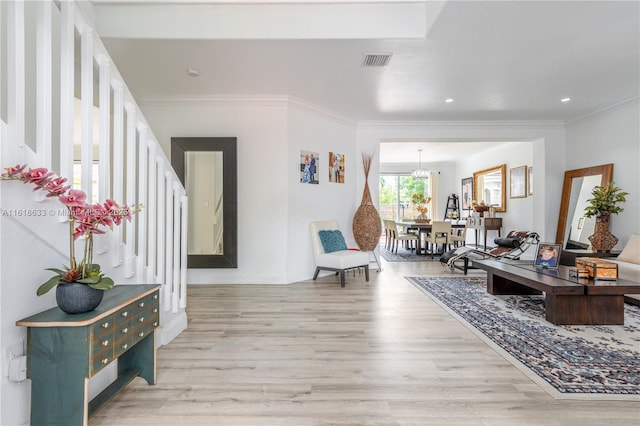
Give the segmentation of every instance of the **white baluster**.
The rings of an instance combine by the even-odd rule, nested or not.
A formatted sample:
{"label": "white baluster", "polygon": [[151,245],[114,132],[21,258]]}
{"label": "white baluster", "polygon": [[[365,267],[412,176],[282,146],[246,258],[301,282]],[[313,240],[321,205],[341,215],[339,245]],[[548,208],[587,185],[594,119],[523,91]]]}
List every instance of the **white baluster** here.
{"label": "white baluster", "polygon": [[139,124],[138,163],[138,173],[136,174],[138,191],[138,204],[143,204],[143,209],[137,215],[138,227],[137,225],[138,237],[138,273],[139,279],[146,283],[147,251],[147,220],[148,210],[146,209],[147,203],[147,171],[148,167],[147,128],[144,124]]}
{"label": "white baluster", "polygon": [[149,142],[149,165],[147,177],[148,185],[148,193],[146,210],[148,223],[147,228],[148,252],[148,274],[147,281],[153,283],[157,282],[156,274],[157,254],[156,240],[157,230],[157,196],[156,188],[157,170],[156,155],[157,143],[151,139]]}
{"label": "white baluster", "polygon": [[181,288],[180,283],[180,277],[181,271],[180,267],[181,253],[180,249],[181,243],[181,232],[182,228],[181,223],[181,186],[178,180],[174,180],[173,185],[174,200],[173,233],[173,275],[172,298],[172,312],[177,313],[178,311],[179,301]]}
{"label": "white baluster", "polygon": [[188,198],[183,190],[181,200],[182,213],[181,216],[181,243],[180,252],[181,256],[180,263],[180,270],[181,274],[180,281],[180,299],[179,308],[186,308],[187,298],[187,269],[188,249],[187,245],[188,241],[187,239],[188,229]]}
{"label": "white baluster", "polygon": [[36,94],[37,98],[36,107],[36,152],[39,159],[38,164],[49,169],[52,168],[52,51],[52,2],[47,1],[37,3],[36,44],[37,71],[36,84]]}
{"label": "white baluster", "polygon": [[93,119],[93,43],[94,34],[92,30],[86,30],[81,38],[81,126],[81,187],[87,196],[87,203],[93,203]]}
{"label": "white baluster", "polygon": [[166,311],[167,310],[171,309],[171,305],[173,285],[173,273],[172,269],[173,259],[173,213],[174,215],[173,208],[173,180],[172,175],[168,170],[165,174],[166,180],[166,198],[165,202],[166,206],[165,229],[165,299],[164,297]]}

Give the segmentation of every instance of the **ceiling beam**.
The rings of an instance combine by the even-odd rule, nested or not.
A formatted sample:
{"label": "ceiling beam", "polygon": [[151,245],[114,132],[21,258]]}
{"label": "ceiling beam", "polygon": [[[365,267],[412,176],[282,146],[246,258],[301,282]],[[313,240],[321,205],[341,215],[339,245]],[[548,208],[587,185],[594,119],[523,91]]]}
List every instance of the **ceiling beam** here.
{"label": "ceiling beam", "polygon": [[161,1],[141,2],[96,1],[91,5],[97,33],[102,37],[160,39],[374,39],[409,39],[424,38],[445,2],[344,2],[248,3],[234,3],[204,2],[189,3]]}

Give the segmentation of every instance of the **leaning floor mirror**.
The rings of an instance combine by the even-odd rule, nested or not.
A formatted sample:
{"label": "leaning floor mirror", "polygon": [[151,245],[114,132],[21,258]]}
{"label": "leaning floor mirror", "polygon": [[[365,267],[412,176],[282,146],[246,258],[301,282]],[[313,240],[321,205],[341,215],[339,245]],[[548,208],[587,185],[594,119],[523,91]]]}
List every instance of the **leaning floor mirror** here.
{"label": "leaning floor mirror", "polygon": [[187,264],[188,268],[237,268],[237,157],[236,138],[228,137],[173,137],[171,141],[171,161],[175,171],[185,187],[188,198],[188,253]]}
{"label": "leaning floor mirror", "polygon": [[613,164],[602,165],[565,171],[556,238],[556,243],[561,244],[562,249],[587,249],[590,245],[589,236],[593,234],[595,225],[595,218],[587,218],[584,214],[584,209],[588,205],[587,200],[591,197],[591,193],[594,187],[607,184],[612,180],[613,170]]}

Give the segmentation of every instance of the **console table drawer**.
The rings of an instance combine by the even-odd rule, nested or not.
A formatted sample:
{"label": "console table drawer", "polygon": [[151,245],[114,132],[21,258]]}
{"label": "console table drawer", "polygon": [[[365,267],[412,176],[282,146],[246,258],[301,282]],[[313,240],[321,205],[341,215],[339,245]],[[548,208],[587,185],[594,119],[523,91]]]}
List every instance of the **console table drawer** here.
{"label": "console table drawer", "polygon": [[96,323],[92,327],[92,336],[99,336],[105,333],[113,331],[115,323],[114,322],[114,315],[108,315]]}
{"label": "console table drawer", "polygon": [[97,338],[92,339],[92,344],[91,353],[96,354],[102,352],[108,348],[112,348],[114,343],[114,331],[112,327],[109,332],[97,337]]}
{"label": "console table drawer", "polygon": [[95,375],[95,374],[114,360],[113,351],[113,346],[106,351],[101,353],[94,357],[92,361],[91,376]]}
{"label": "console table drawer", "polygon": [[157,319],[151,319],[143,324],[141,327],[136,328],[132,337],[134,345],[138,341],[153,333],[158,323]]}
{"label": "console table drawer", "polygon": [[118,311],[115,315],[115,319],[116,325],[119,325],[126,321],[128,321],[132,318],[133,314],[133,304],[130,304],[123,308]]}
{"label": "console table drawer", "polygon": [[118,357],[129,349],[132,345],[132,339],[133,341],[132,333],[130,333],[130,334],[116,341],[114,348],[114,355],[116,358]]}
{"label": "console table drawer", "polygon": [[131,319],[130,319],[125,322],[118,325],[115,331],[114,336],[114,340],[118,341],[124,337],[128,337],[132,335],[133,331],[133,323]]}
{"label": "console table drawer", "polygon": [[158,291],[141,299],[134,304],[134,313],[138,313],[149,308],[153,305],[157,305],[159,297],[158,296]]}

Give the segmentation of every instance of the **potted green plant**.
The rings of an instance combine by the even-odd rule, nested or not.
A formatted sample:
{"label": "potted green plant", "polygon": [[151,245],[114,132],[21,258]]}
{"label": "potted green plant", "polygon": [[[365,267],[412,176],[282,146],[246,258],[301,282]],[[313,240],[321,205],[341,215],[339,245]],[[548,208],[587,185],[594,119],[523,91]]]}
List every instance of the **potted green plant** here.
{"label": "potted green plant", "polygon": [[[69,265],[58,268],[49,268],[55,275],[40,285],[36,293],[39,297],[57,286],[56,299],[60,308],[67,313],[80,313],[92,310],[102,301],[103,291],[113,288],[114,281],[101,272],[100,265],[93,263],[93,234],[103,234],[107,228],[111,229],[126,220],[130,220],[132,215],[140,211],[140,207],[130,206],[121,206],[113,200],[109,199],[104,203],[88,204],[85,193],[66,184],[67,180],[57,176],[46,168],[36,168],[25,171],[26,165],[9,166],[0,176],[0,180],[18,181],[35,185],[34,190],[44,190],[47,197],[56,197],[67,208],[69,224]],[[79,239],[84,239],[84,248],[80,262],[76,260],[75,241]]]}
{"label": "potted green plant", "polygon": [[588,205],[585,209],[585,216],[590,217],[603,215],[618,214],[624,210],[619,204],[626,202],[627,192],[621,190],[621,188],[617,187],[614,182],[610,182],[602,186],[596,186],[592,191],[592,198],[587,200]]}
{"label": "potted green plant", "polygon": [[587,200],[588,205],[585,209],[585,217],[596,217],[594,234],[588,237],[592,244],[593,249],[597,251],[606,252],[610,251],[618,242],[618,238],[609,232],[611,214],[620,214],[624,209],[619,205],[625,202],[628,192],[622,191],[613,181],[601,186],[595,186],[592,192],[592,198]]}

